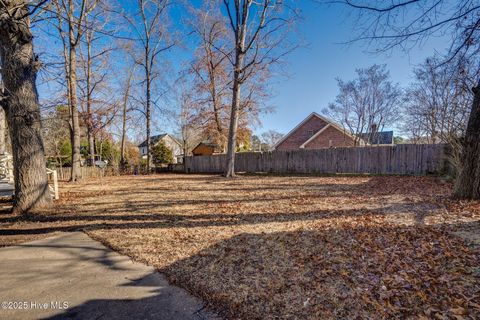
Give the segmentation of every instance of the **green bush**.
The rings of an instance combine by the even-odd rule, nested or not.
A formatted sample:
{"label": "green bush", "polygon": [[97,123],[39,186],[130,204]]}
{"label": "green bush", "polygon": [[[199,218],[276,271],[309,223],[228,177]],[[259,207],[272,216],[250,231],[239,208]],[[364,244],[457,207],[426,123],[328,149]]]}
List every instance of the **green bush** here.
{"label": "green bush", "polygon": [[97,143],[96,147],[97,151],[101,157],[102,160],[107,160],[109,165],[118,165],[120,160],[120,152],[119,148],[113,141],[109,140],[103,140],[105,141],[97,142]]}
{"label": "green bush", "polygon": [[171,150],[167,147],[163,141],[159,141],[156,145],[153,146],[151,152],[153,164],[157,165],[174,163],[173,162],[173,155]]}

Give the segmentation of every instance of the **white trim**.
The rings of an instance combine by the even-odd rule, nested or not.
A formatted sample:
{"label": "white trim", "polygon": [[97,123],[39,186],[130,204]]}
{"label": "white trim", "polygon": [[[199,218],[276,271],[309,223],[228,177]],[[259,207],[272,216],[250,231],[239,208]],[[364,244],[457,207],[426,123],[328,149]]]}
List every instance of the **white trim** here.
{"label": "white trim", "polygon": [[313,140],[319,135],[323,132],[332,125],[329,123],[321,129],[306,141],[301,145],[300,146],[299,148],[305,148],[305,146]]}
{"label": "white trim", "polygon": [[283,142],[292,134],[304,124],[311,118],[316,115],[315,111],[308,116],[301,122],[285,135],[273,146],[273,149],[275,149]]}
{"label": "white trim", "polygon": [[[314,112],[315,115],[322,120],[330,124],[337,129],[346,135],[355,140],[355,136],[350,133],[347,129],[338,124],[334,121],[325,117]],[[359,137],[358,136],[359,141],[363,141],[364,140]]]}

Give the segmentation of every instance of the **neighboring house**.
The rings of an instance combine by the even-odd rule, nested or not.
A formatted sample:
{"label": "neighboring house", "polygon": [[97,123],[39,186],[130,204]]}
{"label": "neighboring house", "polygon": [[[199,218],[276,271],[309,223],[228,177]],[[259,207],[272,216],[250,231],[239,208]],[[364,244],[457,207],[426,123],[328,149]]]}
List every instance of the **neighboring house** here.
{"label": "neighboring house", "polygon": [[274,147],[274,149],[280,151],[287,150],[310,149],[317,149],[335,147],[350,147],[355,145],[355,137],[346,130],[334,122],[314,112],[305,119],[281,139]]}
{"label": "neighboring house", "polygon": [[359,134],[359,137],[368,145],[376,145],[380,146],[385,145],[393,145],[394,143],[393,131],[384,131],[382,132],[374,132]]}
{"label": "neighboring house", "polygon": [[219,146],[213,143],[207,142],[200,142],[192,151],[193,156],[209,155],[221,153],[221,150]]}
{"label": "neighboring house", "polygon": [[[159,134],[161,135],[151,136],[150,141],[151,147],[155,145],[161,141],[171,150],[173,155],[173,163],[181,162],[183,158],[183,154],[182,147],[181,143],[174,137],[168,134]],[[139,145],[138,144],[139,151],[142,158],[147,159],[147,140],[146,140]]]}
{"label": "neighboring house", "polygon": [[[274,146],[274,150],[281,151],[287,150],[310,149],[318,149],[336,147],[354,147],[357,140],[357,145],[362,146],[366,144],[379,145],[377,142],[386,142],[388,137],[391,137],[391,142],[387,144],[393,144],[393,132],[380,132],[365,141],[360,137],[355,138],[349,131],[333,121],[314,112],[305,119],[287,134]],[[366,137],[370,137],[368,132]],[[378,136],[378,140],[373,139]]]}

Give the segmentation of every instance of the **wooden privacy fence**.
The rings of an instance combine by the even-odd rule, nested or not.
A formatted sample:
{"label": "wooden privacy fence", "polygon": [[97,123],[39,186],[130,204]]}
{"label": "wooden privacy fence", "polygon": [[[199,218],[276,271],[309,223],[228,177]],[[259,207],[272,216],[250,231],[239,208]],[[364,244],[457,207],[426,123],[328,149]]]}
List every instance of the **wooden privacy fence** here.
{"label": "wooden privacy fence", "polygon": [[[379,146],[323,149],[313,150],[278,151],[264,152],[236,153],[235,168],[237,172],[244,172],[253,173],[258,172],[281,173],[336,173],[420,175],[443,172],[446,168],[446,146],[442,144],[403,144],[392,146]],[[185,159],[186,172],[193,173],[220,173],[225,171],[226,156],[222,154],[209,156],[192,156]]]}
{"label": "wooden privacy fence", "polygon": [[[81,175],[82,179],[99,178],[111,176],[126,175],[131,175],[146,174],[147,170],[146,166],[131,165],[126,167],[122,170],[117,166],[108,166],[104,168],[85,166],[81,167]],[[71,167],[59,167],[54,169],[57,171],[58,180],[64,181],[68,181],[71,177]]]}
{"label": "wooden privacy fence", "polygon": [[[89,167],[85,166],[80,168],[81,172],[81,176],[83,179],[94,178],[99,178],[103,177],[108,176],[118,175],[118,168],[108,167],[103,169],[98,167]],[[64,181],[68,181],[71,177],[71,167],[59,167],[54,169],[57,171],[58,180]]]}

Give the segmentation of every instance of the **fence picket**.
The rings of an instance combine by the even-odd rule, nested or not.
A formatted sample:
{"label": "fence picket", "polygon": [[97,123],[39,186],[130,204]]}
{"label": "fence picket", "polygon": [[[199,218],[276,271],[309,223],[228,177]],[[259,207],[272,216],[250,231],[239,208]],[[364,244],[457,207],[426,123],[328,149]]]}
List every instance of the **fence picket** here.
{"label": "fence picket", "polygon": [[[391,174],[408,174],[421,175],[431,173],[442,172],[445,168],[446,146],[441,144],[431,145],[409,145],[405,144],[392,146],[377,146],[346,148],[337,148],[310,150],[306,149],[290,151],[253,152],[236,154],[236,170],[240,172],[307,173],[350,173]],[[187,172],[194,173],[219,173],[224,172],[226,165],[226,156],[222,154],[209,156],[193,156],[186,159]],[[95,172],[94,168],[81,168],[91,170],[84,173],[94,176],[98,176],[99,172]],[[61,169],[58,178],[63,180],[70,176]]]}

